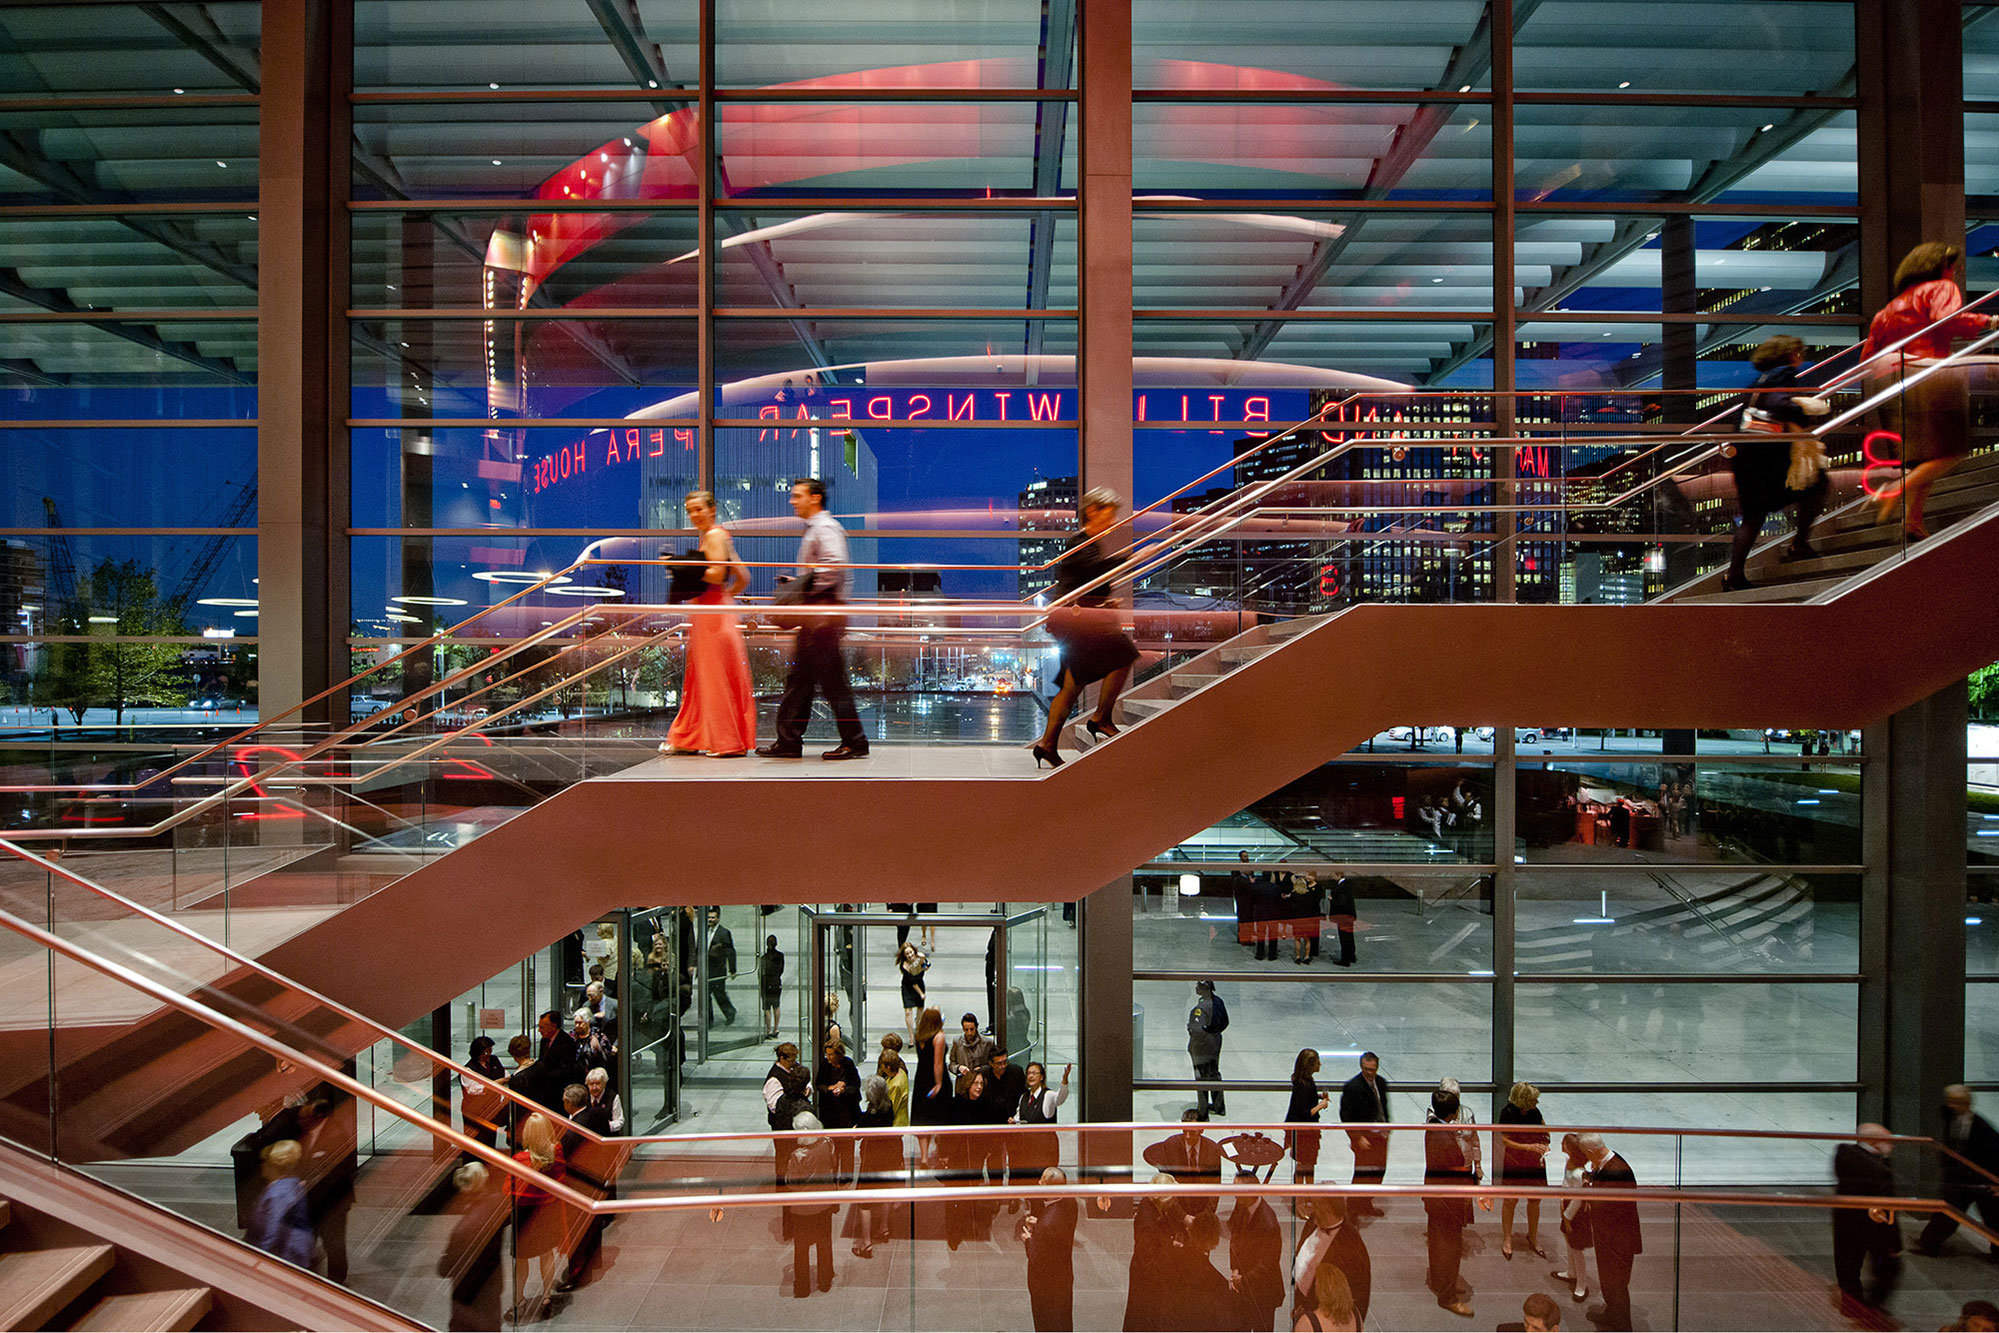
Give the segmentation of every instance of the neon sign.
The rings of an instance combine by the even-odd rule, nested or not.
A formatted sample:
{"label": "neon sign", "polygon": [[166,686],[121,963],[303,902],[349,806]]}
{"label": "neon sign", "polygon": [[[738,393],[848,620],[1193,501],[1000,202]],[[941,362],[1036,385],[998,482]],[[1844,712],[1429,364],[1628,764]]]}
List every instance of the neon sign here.
{"label": "neon sign", "polygon": [[1902,438],[1898,433],[1885,430],[1875,430],[1865,436],[1862,443],[1863,466],[1862,471],[1862,486],[1864,493],[1870,497],[1877,497],[1883,493],[1883,488],[1876,485],[1876,472],[1893,472],[1899,474],[1901,463],[1900,457],[1887,457],[1876,453],[1877,445],[1884,442],[1895,447],[1898,453]]}

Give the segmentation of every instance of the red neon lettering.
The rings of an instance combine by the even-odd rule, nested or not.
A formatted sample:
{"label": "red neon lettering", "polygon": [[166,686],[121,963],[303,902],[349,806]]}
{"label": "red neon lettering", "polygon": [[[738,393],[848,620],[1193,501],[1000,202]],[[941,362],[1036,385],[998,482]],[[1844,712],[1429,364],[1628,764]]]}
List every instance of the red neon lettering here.
{"label": "red neon lettering", "polygon": [[[758,415],[760,419],[779,418],[781,409],[776,404],[769,404],[759,408]],[[758,440],[761,441],[776,434],[774,430],[759,429]]]}
{"label": "red neon lettering", "polygon": [[1182,415],[1181,420],[1184,422],[1190,420],[1189,413],[1189,395],[1182,395]]}
{"label": "red neon lettering", "polygon": [[576,470],[579,474],[585,470],[586,460],[584,449],[584,441],[579,440],[575,446]]}
{"label": "red neon lettering", "polygon": [[664,450],[664,430],[655,429],[648,432],[648,439],[655,447],[648,453],[646,457],[658,457],[662,455]]}
{"label": "red neon lettering", "polygon": [[1030,419],[1038,421],[1052,421],[1057,419],[1057,395],[1052,393],[1035,394],[1030,393],[1026,395],[1030,412]]}
{"label": "red neon lettering", "polygon": [[955,395],[947,394],[947,420],[973,420],[974,400],[975,396],[968,392],[962,410],[958,407]]}
{"label": "red neon lettering", "polygon": [[1007,404],[1010,397],[1010,391],[1000,391],[995,393],[999,412],[998,419],[1003,421],[1009,419],[1007,415]]}
{"label": "red neon lettering", "polygon": [[[1270,420],[1270,401],[1267,397],[1253,396],[1245,399],[1243,411],[1244,419],[1266,421]],[[1251,438],[1267,438],[1268,432],[1250,432]]]}
{"label": "red neon lettering", "polygon": [[562,478],[568,478],[572,473],[572,456],[569,450],[565,448],[559,451],[560,463],[560,474]]}
{"label": "red neon lettering", "polygon": [[1138,397],[1135,418],[1139,423],[1147,420],[1147,395],[1141,393]]}
{"label": "red neon lettering", "polygon": [[679,428],[674,431],[675,442],[680,443],[684,452],[693,449],[693,432],[691,428]]}
{"label": "red neon lettering", "polygon": [[1217,421],[1221,420],[1221,405],[1224,396],[1220,394],[1208,395],[1211,406],[1212,415],[1211,419]]}
{"label": "red neon lettering", "polygon": [[1864,493],[1873,498],[1883,493],[1883,488],[1877,481],[1875,473],[1882,471],[1894,472],[1900,469],[1900,458],[1877,453],[1877,444],[1887,444],[1898,452],[1903,439],[1897,432],[1876,429],[1865,436],[1862,443],[1863,462],[1862,483]]}
{"label": "red neon lettering", "polygon": [[[927,394],[915,394],[910,400],[908,407],[908,416],[912,419],[927,416],[932,409],[932,401]],[[921,402],[921,408],[916,407]]]}
{"label": "red neon lettering", "polygon": [[619,461],[619,441],[616,433],[610,433],[607,438],[607,454],[606,465],[616,465]]}
{"label": "red neon lettering", "polygon": [[828,399],[829,406],[840,409],[832,415],[842,418],[852,419],[852,399]]}
{"label": "red neon lettering", "polygon": [[876,420],[889,420],[892,416],[892,401],[888,395],[876,395],[868,400],[866,407],[868,418]]}

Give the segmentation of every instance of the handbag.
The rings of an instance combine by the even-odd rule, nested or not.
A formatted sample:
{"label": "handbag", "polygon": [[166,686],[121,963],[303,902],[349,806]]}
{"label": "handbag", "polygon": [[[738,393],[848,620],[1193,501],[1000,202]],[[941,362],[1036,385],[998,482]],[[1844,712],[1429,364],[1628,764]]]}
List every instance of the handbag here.
{"label": "handbag", "polygon": [[[711,586],[705,579],[707,564],[677,563],[670,567],[669,603],[676,604],[695,601]],[[706,557],[698,546],[676,555],[669,550],[663,553],[669,559],[677,561],[705,561]]]}
{"label": "handbag", "polygon": [[[801,606],[808,602],[807,591],[809,575],[779,579],[772,600],[772,607]],[[774,612],[765,618],[778,628],[797,630],[808,627],[815,618]]]}
{"label": "handbag", "polygon": [[1812,489],[1829,470],[1829,460],[1822,442],[1815,435],[1800,431],[1791,442],[1790,464],[1785,484],[1790,491],[1801,492]]}

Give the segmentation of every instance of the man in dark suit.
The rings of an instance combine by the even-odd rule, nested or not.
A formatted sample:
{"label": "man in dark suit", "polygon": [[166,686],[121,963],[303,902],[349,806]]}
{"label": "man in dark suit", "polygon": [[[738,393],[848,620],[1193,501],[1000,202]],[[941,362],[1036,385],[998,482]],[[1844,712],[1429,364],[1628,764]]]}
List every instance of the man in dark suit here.
{"label": "man in dark suit", "polygon": [[[1239,1305],[1249,1329],[1272,1330],[1276,1311],[1283,1305],[1287,1286],[1282,1261],[1282,1234],[1273,1209],[1255,1192],[1238,1195],[1227,1223],[1228,1263],[1231,1279],[1241,1293]],[[1238,1171],[1237,1183],[1252,1187],[1259,1181],[1254,1170],[1245,1168]]]}
{"label": "man in dark suit", "polygon": [[[1202,1117],[1197,1110],[1191,1108],[1183,1112],[1182,1119],[1185,1126],[1179,1135],[1158,1144],[1145,1155],[1148,1163],[1173,1176],[1181,1185],[1219,1185],[1222,1181],[1223,1159],[1219,1145],[1205,1137],[1200,1127]],[[1220,1198],[1215,1195],[1183,1197],[1179,1203],[1189,1215],[1203,1212],[1216,1213]]]}
{"label": "man in dark suit", "polygon": [[[1892,1292],[1900,1271],[1901,1234],[1892,1211],[1884,1208],[1839,1208],[1832,1210],[1833,1262],[1843,1313],[1852,1318],[1871,1319]],[[1892,1197],[1898,1192],[1888,1157],[1890,1135],[1884,1126],[1869,1123],[1858,1126],[1859,1141],[1838,1146],[1833,1162],[1837,1194],[1848,1196]],[[1862,1266],[1872,1260],[1872,1286],[1862,1287]]]}
{"label": "man in dark suit", "polygon": [[[1999,1230],[1999,1203],[1995,1203],[1987,1173],[1999,1174],[1999,1134],[1988,1120],[1974,1112],[1972,1093],[1960,1083],[1944,1089],[1944,1129],[1941,1142],[1956,1156],[1944,1155],[1941,1166],[1943,1199],[1963,1213],[1975,1207],[1987,1228]],[[1958,1222],[1947,1213],[1932,1214],[1914,1245],[1919,1252],[1930,1255],[1939,1253],[1944,1242],[1958,1229]],[[1988,1258],[1999,1259],[1999,1250],[1987,1250]]]}
{"label": "man in dark suit", "polygon": [[[1032,1200],[1018,1231],[1026,1250],[1027,1272],[1033,1327],[1040,1333],[1072,1330],[1074,1277],[1073,1252],[1079,1205],[1072,1197]],[[1057,1167],[1044,1169],[1039,1183],[1054,1186],[1066,1184],[1066,1175]]]}
{"label": "man in dark suit", "polygon": [[540,1043],[535,1062],[535,1099],[551,1111],[561,1112],[563,1089],[582,1076],[579,1047],[555,1010],[541,1013],[537,1025]]}
{"label": "man in dark suit", "polygon": [[[1341,1121],[1350,1124],[1388,1123],[1392,1119],[1389,1109],[1392,1086],[1378,1075],[1379,1057],[1369,1050],[1360,1057],[1360,1072],[1343,1086],[1339,1108]],[[1386,1131],[1349,1129],[1348,1133],[1354,1164],[1353,1184],[1378,1184],[1384,1179],[1389,1137]],[[1357,1197],[1349,1207],[1354,1216],[1379,1215],[1380,1211],[1367,1197]]]}
{"label": "man in dark suit", "polygon": [[[593,1197],[616,1198],[615,1182],[621,1152],[613,1145],[596,1142],[577,1130],[566,1130],[561,1137],[561,1152],[567,1167],[567,1181]],[[574,1291],[599,1249],[602,1233],[610,1219],[605,1215],[592,1213],[586,1221],[579,1216],[565,1276],[555,1287],[556,1292]],[[599,1136],[610,1136],[610,1112],[606,1102],[593,1098],[586,1084],[571,1084],[564,1089],[564,1112],[574,1124]]]}
{"label": "man in dark suit", "polygon": [[[1598,1258],[1598,1276],[1604,1304],[1590,1309],[1588,1315],[1602,1330],[1631,1330],[1629,1288],[1635,1256],[1643,1251],[1639,1209],[1634,1201],[1605,1199],[1588,1202],[1588,1227]],[[1604,1190],[1633,1189],[1636,1185],[1635,1176],[1623,1158],[1609,1149],[1599,1134],[1587,1133],[1578,1136],[1579,1145],[1591,1164],[1591,1187]]]}
{"label": "man in dark suit", "polygon": [[1349,1222],[1349,1209],[1344,1198],[1324,1197],[1310,1200],[1310,1213],[1315,1227],[1300,1243],[1292,1264],[1291,1291],[1293,1306],[1312,1306],[1316,1303],[1315,1286],[1318,1268],[1327,1262],[1333,1265],[1346,1277],[1358,1322],[1365,1325],[1371,1301],[1372,1279],[1371,1255],[1357,1228]]}
{"label": "man in dark suit", "polygon": [[728,993],[727,981],[737,973],[737,957],[731,932],[720,924],[719,909],[710,908],[707,913],[706,961],[708,978],[708,993],[712,1011],[720,1010],[725,1025],[733,1025],[736,1020],[736,1010]]}

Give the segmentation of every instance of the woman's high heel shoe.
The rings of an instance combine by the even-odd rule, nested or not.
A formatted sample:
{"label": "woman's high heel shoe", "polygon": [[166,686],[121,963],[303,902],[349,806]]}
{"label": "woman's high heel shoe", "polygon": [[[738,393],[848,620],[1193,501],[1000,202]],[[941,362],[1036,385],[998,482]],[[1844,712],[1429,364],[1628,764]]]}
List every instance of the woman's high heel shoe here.
{"label": "woman's high heel shoe", "polygon": [[1120,734],[1120,729],[1110,722],[1102,722],[1093,718],[1085,722],[1085,728],[1094,739],[1106,740]]}
{"label": "woman's high heel shoe", "polygon": [[1058,750],[1051,746],[1044,746],[1037,742],[1029,747],[1036,761],[1037,771],[1045,761],[1050,767],[1057,768],[1063,765],[1064,761]]}

